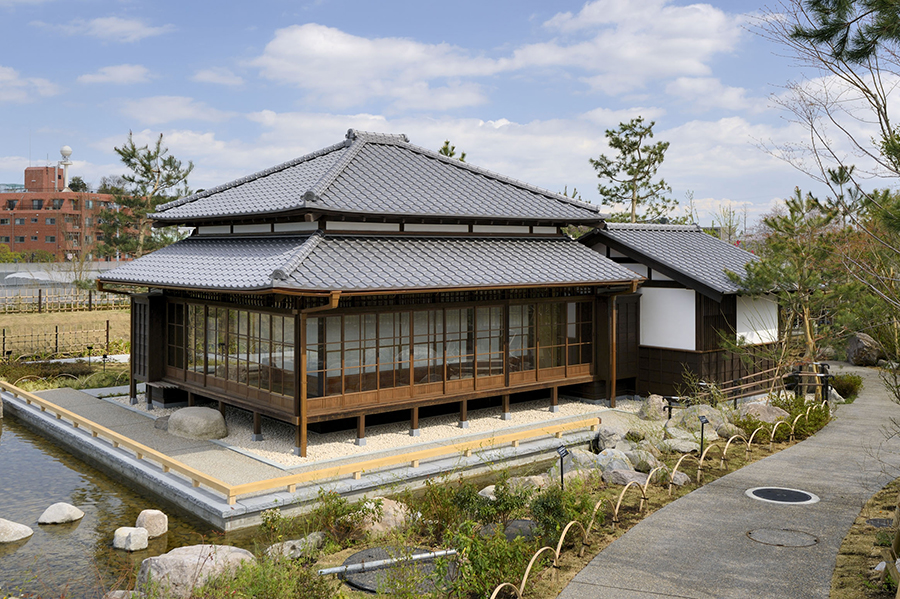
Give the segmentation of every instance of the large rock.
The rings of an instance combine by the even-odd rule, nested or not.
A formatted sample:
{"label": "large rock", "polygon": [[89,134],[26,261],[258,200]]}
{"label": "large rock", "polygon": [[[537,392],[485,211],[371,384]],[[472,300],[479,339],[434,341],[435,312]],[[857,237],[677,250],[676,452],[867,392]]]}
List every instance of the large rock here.
{"label": "large rock", "polygon": [[121,527],[115,530],[113,544],[113,548],[132,552],[142,550],[148,548],[148,541],[149,537],[146,529],[138,527]]}
{"label": "large rock", "polygon": [[735,425],[730,423],[724,423],[718,427],[717,426],[716,432],[719,437],[726,440],[730,439],[736,435],[746,436],[746,433],[741,429]]}
{"label": "large rock", "polygon": [[648,474],[632,470],[616,469],[604,471],[602,478],[605,483],[617,485],[626,485],[632,482],[636,482],[642,486],[647,482]]}
{"label": "large rock", "polygon": [[404,504],[390,499],[377,497],[365,503],[368,508],[374,508],[377,500],[381,500],[381,514],[380,518],[372,515],[366,517],[362,522],[361,529],[365,532],[372,534],[383,534],[398,529],[404,528],[411,521],[411,510]]}
{"label": "large rock", "polygon": [[[527,541],[535,540],[538,529],[537,525],[534,521],[526,519],[519,519],[517,520],[510,520],[503,529],[503,533],[508,542],[513,542],[517,538],[522,538]],[[479,534],[483,537],[492,537],[501,525],[497,523],[490,523],[481,528]]]}
{"label": "large rock", "polygon": [[236,570],[245,561],[256,561],[249,551],[229,546],[204,544],[176,548],[165,554],[143,560],[137,577],[136,590],[145,593],[151,580],[154,586],[158,585],[165,596],[174,599],[187,599],[195,587],[204,584],[209,577]]}
{"label": "large rock", "polygon": [[659,450],[665,453],[686,453],[699,452],[699,443],[684,439],[666,439],[659,442],[658,446]]}
{"label": "large rock", "polygon": [[878,343],[870,336],[864,333],[857,333],[849,338],[847,348],[847,358],[850,363],[857,366],[875,366],[882,355],[881,349]]}
{"label": "large rock", "polygon": [[676,472],[672,483],[677,486],[683,486],[691,483],[692,479],[685,473],[680,470]]}
{"label": "large rock", "polygon": [[159,510],[149,509],[141,512],[137,518],[135,526],[146,529],[150,538],[156,538],[168,533],[168,519],[166,514]]}
{"label": "large rock", "polygon": [[0,518],[0,544],[5,543],[10,543],[23,540],[33,535],[33,531],[30,527],[14,522]]}
{"label": "large rock", "polygon": [[113,590],[106,593],[103,597],[103,599],[131,599],[133,598],[138,599],[140,596],[140,594],[134,591],[126,590]]}
{"label": "large rock", "polygon": [[768,404],[755,402],[751,402],[742,405],[739,411],[741,418],[745,418],[750,415],[762,422],[772,424],[781,420],[786,420],[790,417],[789,413],[782,409]]}
{"label": "large rock", "polygon": [[669,422],[682,429],[692,432],[699,432],[701,428],[700,416],[705,416],[708,420],[710,424],[704,425],[705,430],[714,430],[720,425],[728,421],[718,409],[708,405],[702,404],[698,404],[686,408],[677,412]]}
{"label": "large rock", "polygon": [[61,524],[73,522],[79,520],[84,517],[85,513],[73,505],[63,502],[59,502],[48,507],[41,515],[38,520],[38,524]]}
{"label": "large rock", "polygon": [[653,394],[643,401],[638,412],[638,417],[644,420],[657,421],[665,420],[669,413],[663,408],[669,404],[662,396]]}
{"label": "large rock", "polygon": [[223,416],[218,410],[204,407],[186,407],[178,410],[170,416],[168,423],[168,432],[173,435],[184,438],[203,440],[223,438],[227,436],[227,427]]}
{"label": "large rock", "polygon": [[522,490],[531,490],[535,491],[547,488],[550,484],[550,480],[547,474],[536,475],[523,477],[510,477],[507,481],[507,486],[511,489],[519,491]]}
{"label": "large rock", "polygon": [[624,434],[614,427],[606,426],[601,426],[598,431],[595,440],[595,445],[597,448],[598,453],[604,449],[613,448],[624,439]]}
{"label": "large rock", "polygon": [[[672,439],[693,441],[699,443],[701,435],[699,429],[693,432],[682,429],[674,425],[674,421],[668,421],[664,429],[667,438]],[[703,435],[707,443],[714,442],[720,438],[711,424],[703,428]]]}
{"label": "large rock", "polygon": [[293,559],[298,559],[309,558],[324,545],[325,539],[324,533],[318,531],[312,533],[301,539],[285,541],[281,543],[277,543],[267,548],[266,554],[272,557],[285,557]]}
{"label": "large rock", "polygon": [[649,473],[653,469],[662,465],[662,464],[653,454],[648,451],[637,449],[630,452],[626,452],[626,456],[633,465],[635,470],[639,472]]}

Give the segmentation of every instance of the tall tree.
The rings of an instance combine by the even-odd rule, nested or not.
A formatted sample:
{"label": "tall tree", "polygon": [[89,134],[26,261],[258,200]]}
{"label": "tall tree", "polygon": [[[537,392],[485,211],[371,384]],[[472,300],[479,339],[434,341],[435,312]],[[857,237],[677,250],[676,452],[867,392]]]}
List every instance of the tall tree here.
{"label": "tall tree", "polygon": [[664,195],[672,190],[663,179],[654,180],[670,142],[648,143],[653,137],[653,121],[646,125],[642,117],[637,117],[626,123],[621,123],[617,129],[605,130],[608,146],[617,153],[611,158],[604,155],[590,161],[602,182],[597,186],[604,205],[615,207],[622,204],[630,207],[630,223],[638,222],[638,207],[645,208],[641,220],[652,220],[667,216],[677,205],[677,201]]}
{"label": "tall tree", "polygon": [[149,216],[159,205],[190,194],[187,179],[193,168],[193,162],[188,162],[187,166],[170,154],[168,148],[163,145],[162,133],[152,145],[137,146],[130,131],[126,143],[115,149],[127,171],[119,180],[111,180],[107,188],[114,196],[117,207],[101,210],[102,228],[104,238],[98,249],[103,255],[114,255],[118,252],[130,254],[137,258],[166,244],[177,235],[153,233]]}
{"label": "tall tree", "polygon": [[73,176],[68,185],[69,189],[74,192],[89,192],[89,187],[85,181],[79,176]]}
{"label": "tall tree", "polygon": [[798,187],[793,196],[785,200],[784,209],[763,218],[763,226],[769,231],[761,247],[760,260],[747,264],[745,274],[729,273],[730,277],[752,295],[775,294],[783,311],[787,312],[786,322],[800,324],[804,343],[804,359],[815,360],[817,352],[816,322],[826,309],[833,269],[829,267],[833,251],[827,232],[835,215],[809,193],[804,196]]}

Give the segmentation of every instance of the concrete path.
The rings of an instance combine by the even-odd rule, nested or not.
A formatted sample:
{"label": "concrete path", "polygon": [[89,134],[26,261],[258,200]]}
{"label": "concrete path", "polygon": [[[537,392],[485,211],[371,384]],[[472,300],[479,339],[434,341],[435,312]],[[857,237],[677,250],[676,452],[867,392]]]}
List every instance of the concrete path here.
{"label": "concrete path", "polygon": [[[888,438],[892,418],[900,420],[900,407],[892,401],[875,370],[834,364],[831,372],[855,372],[864,377],[864,392],[853,404],[838,406],[834,421],[810,439],[712,482],[655,512],[605,549],[580,572],[558,597],[562,599],[698,598],[776,598],[781,599],[828,598],[839,546],[857,515],[871,495],[900,474],[900,439]],[[804,490],[819,496],[820,502],[809,505],[781,505],[750,499],[744,491],[763,485]],[[812,546],[776,546],[753,541],[748,535],[752,530],[765,535],[767,530],[793,545],[816,538]]]}

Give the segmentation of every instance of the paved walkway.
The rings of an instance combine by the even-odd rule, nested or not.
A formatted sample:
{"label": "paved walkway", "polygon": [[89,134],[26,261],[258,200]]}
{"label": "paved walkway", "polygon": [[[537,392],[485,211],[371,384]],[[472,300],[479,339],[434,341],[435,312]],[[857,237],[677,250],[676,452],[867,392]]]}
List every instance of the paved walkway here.
{"label": "paved walkway", "polygon": [[[835,420],[817,434],[803,442],[721,478],[658,510],[602,551],[559,595],[560,599],[645,598],[767,598],[792,599],[828,597],[836,558],[842,541],[866,501],[881,487],[900,475],[900,439],[885,440],[891,417],[900,419],[900,407],[892,401],[875,370],[836,364],[832,372],[855,372],[864,377],[864,392],[854,403],[837,407]],[[781,505],[750,499],[744,491],[759,486],[777,486],[810,491],[822,500],[812,505]],[[772,546],[751,540],[747,533],[761,529],[790,530],[814,536],[819,542],[807,547]],[[793,535],[789,538],[798,540],[805,535]]]}

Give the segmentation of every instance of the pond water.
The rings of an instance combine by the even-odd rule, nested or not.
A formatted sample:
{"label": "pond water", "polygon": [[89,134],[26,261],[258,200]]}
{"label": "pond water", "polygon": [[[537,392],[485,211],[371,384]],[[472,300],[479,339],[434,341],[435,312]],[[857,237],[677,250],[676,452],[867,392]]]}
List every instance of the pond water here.
{"label": "pond water", "polygon": [[[8,416],[0,421],[0,517],[29,526],[35,531],[31,538],[21,543],[0,545],[0,597],[19,594],[48,599],[74,599],[101,598],[107,589],[132,587],[136,568],[144,558],[164,553],[175,547],[205,542],[223,543],[253,549],[252,530],[227,535],[216,532],[200,521],[181,514],[172,506],[127,487],[105,473],[87,465]],[[169,516],[169,533],[151,541],[148,550],[131,553],[114,550],[111,545],[115,529],[122,526],[133,526],[142,509],[161,509]],[[65,525],[38,525],[37,520],[45,508],[56,502],[67,502],[86,512],[82,521]]]}

